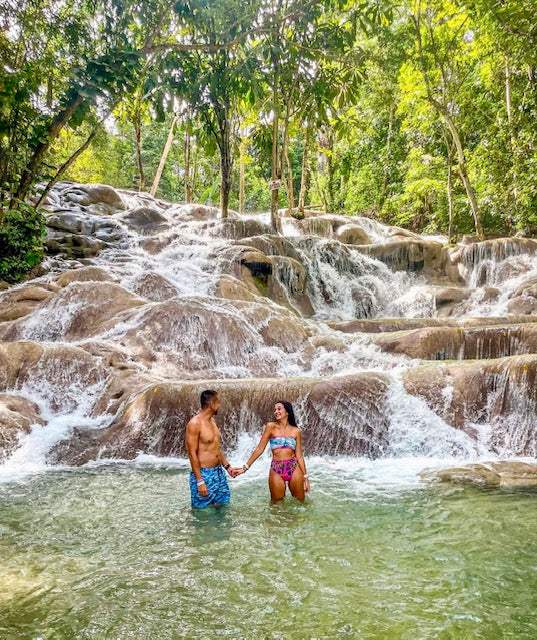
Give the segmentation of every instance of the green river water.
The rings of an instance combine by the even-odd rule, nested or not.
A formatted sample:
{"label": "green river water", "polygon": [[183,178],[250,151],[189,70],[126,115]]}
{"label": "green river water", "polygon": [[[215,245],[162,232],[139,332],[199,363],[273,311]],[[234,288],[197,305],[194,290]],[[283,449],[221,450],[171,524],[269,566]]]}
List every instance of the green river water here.
{"label": "green river water", "polygon": [[311,497],[302,505],[290,498],[279,504],[270,504],[265,479],[260,476],[232,482],[232,504],[225,508],[192,513],[189,503],[187,469],[123,464],[42,474],[0,486],[0,640],[101,640],[205,638],[269,639],[334,638],[394,639],[537,639],[537,492],[414,485],[394,486],[362,482],[360,471],[351,477],[321,469],[313,476]]}

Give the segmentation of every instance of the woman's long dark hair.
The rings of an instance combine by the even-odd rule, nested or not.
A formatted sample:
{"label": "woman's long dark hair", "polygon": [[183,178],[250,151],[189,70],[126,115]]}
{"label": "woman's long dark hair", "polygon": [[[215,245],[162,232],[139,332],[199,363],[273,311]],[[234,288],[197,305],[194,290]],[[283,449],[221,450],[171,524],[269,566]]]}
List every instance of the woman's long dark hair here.
{"label": "woman's long dark hair", "polygon": [[277,401],[276,404],[282,404],[284,407],[288,415],[288,422],[291,426],[298,427],[296,423],[296,421],[292,404],[286,401]]}

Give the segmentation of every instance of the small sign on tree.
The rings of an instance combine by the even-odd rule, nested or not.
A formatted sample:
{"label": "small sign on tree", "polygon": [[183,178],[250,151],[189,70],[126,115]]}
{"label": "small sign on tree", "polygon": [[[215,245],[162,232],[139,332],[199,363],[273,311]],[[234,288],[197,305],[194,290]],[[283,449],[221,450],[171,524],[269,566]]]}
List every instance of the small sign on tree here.
{"label": "small sign on tree", "polygon": [[270,191],[277,190],[281,187],[281,183],[280,180],[276,179],[277,180],[272,180],[268,183],[269,189]]}

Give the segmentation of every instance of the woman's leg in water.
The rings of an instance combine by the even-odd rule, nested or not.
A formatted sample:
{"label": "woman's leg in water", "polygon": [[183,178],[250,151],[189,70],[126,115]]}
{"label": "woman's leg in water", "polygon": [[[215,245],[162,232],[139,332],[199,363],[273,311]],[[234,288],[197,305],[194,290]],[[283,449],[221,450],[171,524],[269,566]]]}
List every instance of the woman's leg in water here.
{"label": "woman's leg in water", "polygon": [[286,487],[285,483],[279,474],[275,472],[271,469],[269,473],[269,487],[271,495],[271,500],[276,501],[281,500],[285,497]]}
{"label": "woman's leg in water", "polygon": [[289,486],[292,496],[302,501],[305,499],[304,479],[302,471],[298,464],[289,482]]}

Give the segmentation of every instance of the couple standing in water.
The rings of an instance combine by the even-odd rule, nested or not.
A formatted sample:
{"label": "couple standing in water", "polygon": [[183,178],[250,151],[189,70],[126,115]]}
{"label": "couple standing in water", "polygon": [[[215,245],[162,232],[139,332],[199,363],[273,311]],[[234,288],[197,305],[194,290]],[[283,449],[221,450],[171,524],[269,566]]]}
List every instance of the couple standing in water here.
{"label": "couple standing in water", "polygon": [[202,392],[200,399],[201,411],[188,422],[186,430],[186,445],[191,466],[190,483],[192,506],[202,508],[210,505],[227,503],[230,499],[230,492],[225,472],[232,477],[245,473],[270,443],[273,456],[269,476],[269,487],[272,501],[284,499],[287,483],[292,495],[299,500],[303,500],[310,487],[302,450],[302,434],[296,423],[292,405],[286,401],[276,402],[274,410],[275,422],[270,422],[265,426],[260,442],[242,467],[232,467],[223,453],[220,444],[220,432],[214,419],[221,403],[217,391],[207,390]]}

